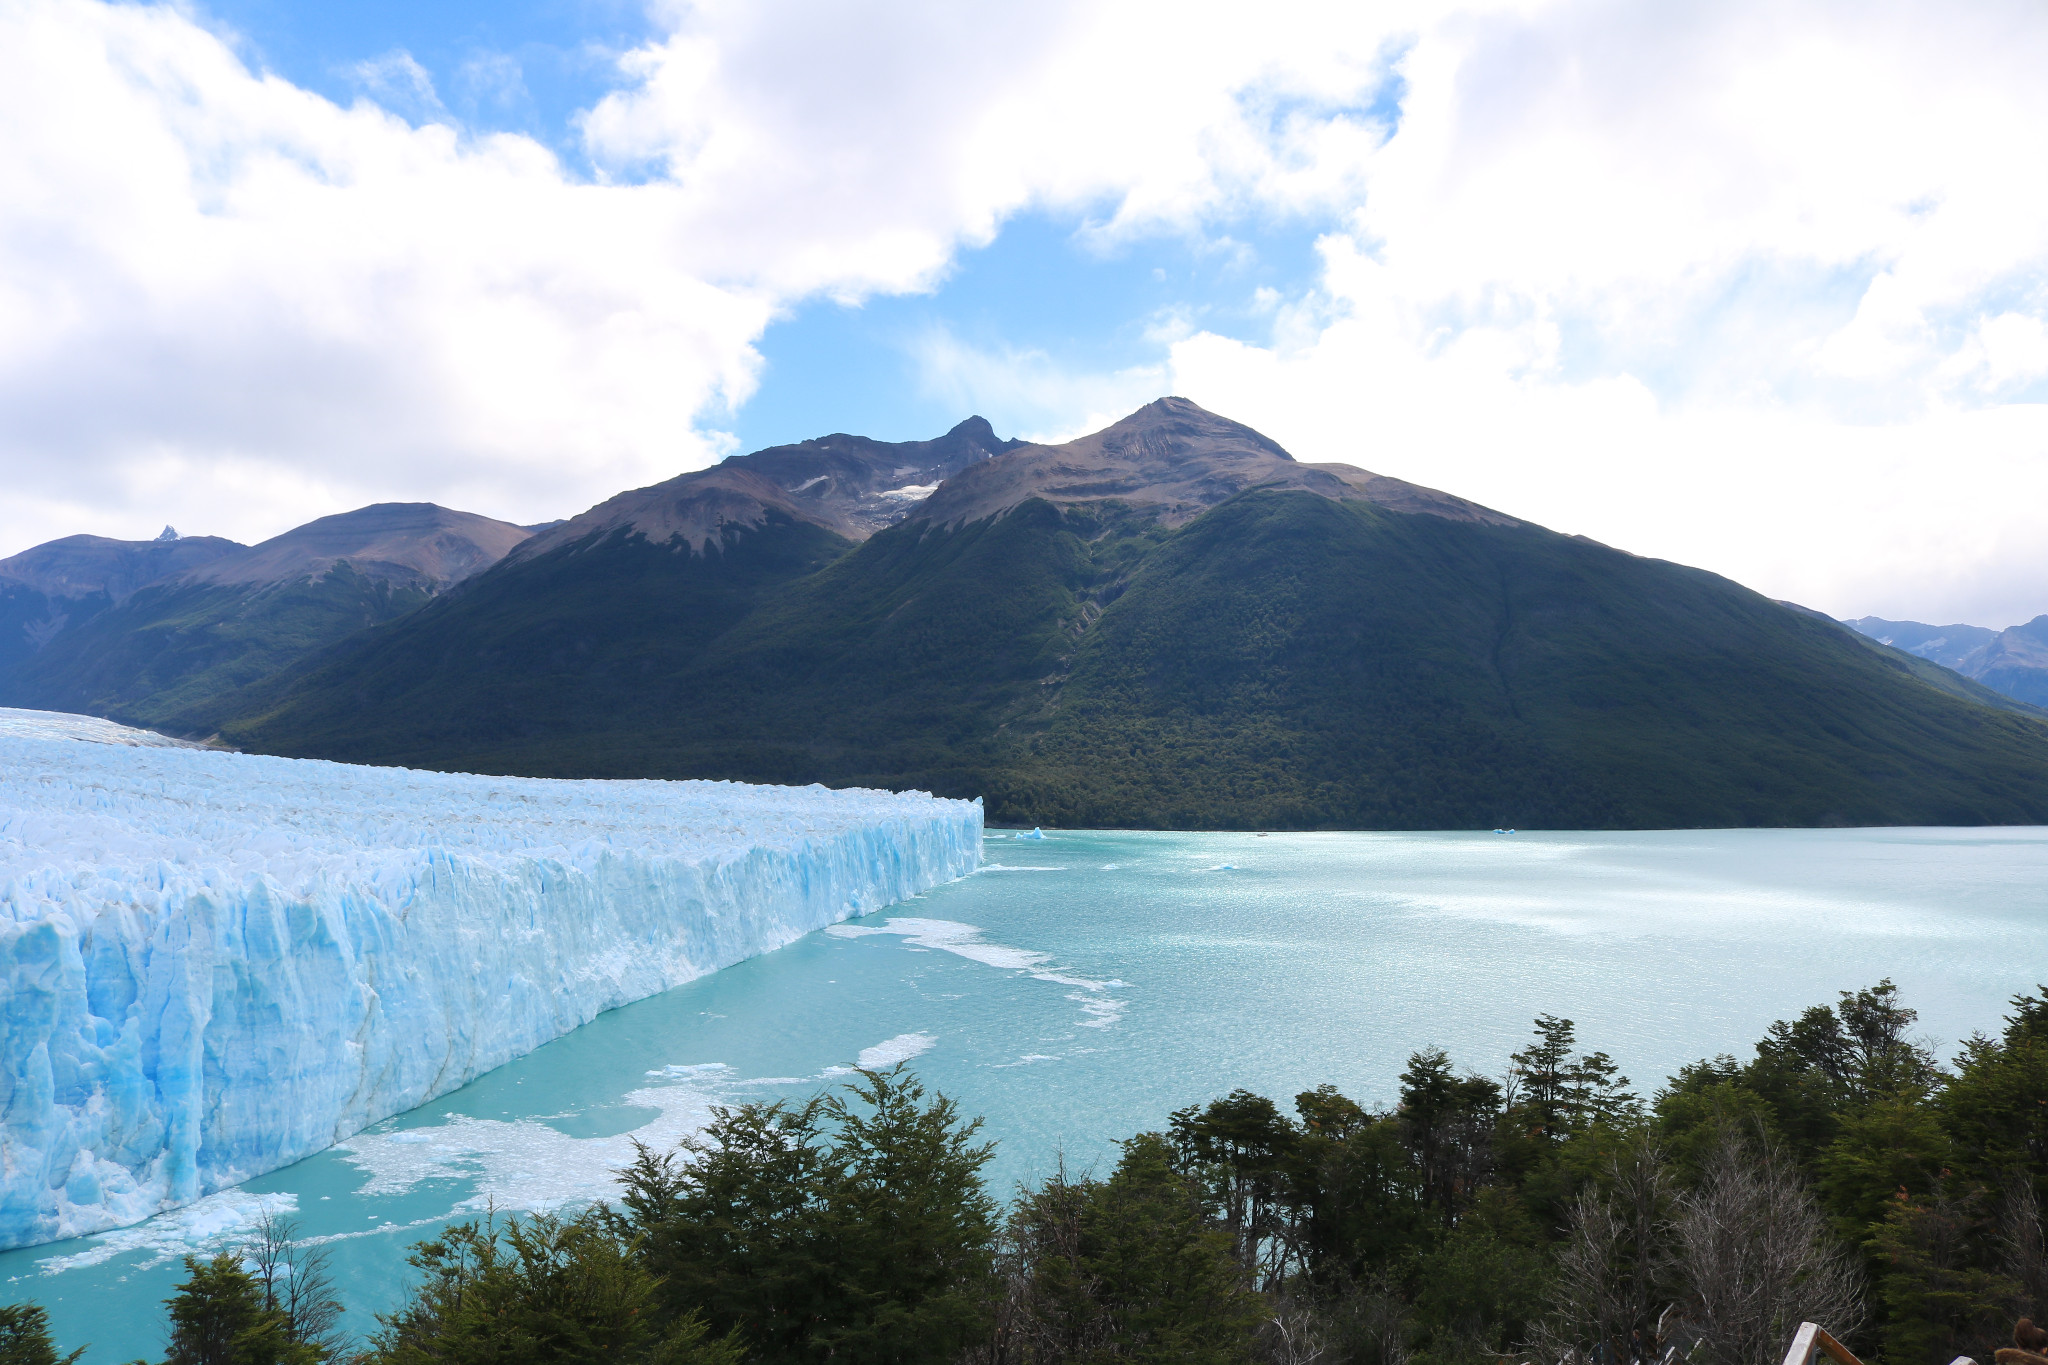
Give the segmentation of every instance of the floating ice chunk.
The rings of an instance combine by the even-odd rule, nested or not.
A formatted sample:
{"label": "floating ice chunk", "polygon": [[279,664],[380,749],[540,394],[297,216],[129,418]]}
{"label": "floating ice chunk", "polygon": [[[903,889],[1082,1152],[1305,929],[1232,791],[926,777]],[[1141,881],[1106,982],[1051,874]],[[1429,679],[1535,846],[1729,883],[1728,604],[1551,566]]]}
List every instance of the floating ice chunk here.
{"label": "floating ice chunk", "polygon": [[1040,828],[1034,828],[1031,832],[1015,834],[1014,838],[1025,840],[1045,840],[1047,837]]}
{"label": "floating ice chunk", "polygon": [[899,1035],[874,1046],[861,1050],[857,1060],[860,1068],[866,1070],[882,1070],[919,1056],[937,1044],[937,1039],[926,1033],[918,1032]]}
{"label": "floating ice chunk", "polygon": [[[695,782],[533,780],[419,772],[233,754],[187,746],[90,718],[0,710],[0,1154],[0,1246],[21,1246],[131,1224],[302,1158],[450,1090],[612,1009],[974,871],[981,857],[981,806],[923,795]],[[392,1141],[386,1151],[432,1151]]]}

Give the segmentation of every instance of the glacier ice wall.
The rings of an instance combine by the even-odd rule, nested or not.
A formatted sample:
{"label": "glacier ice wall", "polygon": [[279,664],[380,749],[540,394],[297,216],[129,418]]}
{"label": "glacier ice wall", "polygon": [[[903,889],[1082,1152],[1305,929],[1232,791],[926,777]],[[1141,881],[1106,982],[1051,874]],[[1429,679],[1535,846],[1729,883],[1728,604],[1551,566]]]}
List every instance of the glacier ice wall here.
{"label": "glacier ice wall", "polygon": [[204,751],[83,717],[0,710],[0,1247],[21,1246],[128,1224],[312,1154],[387,1116],[426,1102],[610,1010],[972,871],[980,864],[981,805],[923,795],[697,782],[514,780]]}

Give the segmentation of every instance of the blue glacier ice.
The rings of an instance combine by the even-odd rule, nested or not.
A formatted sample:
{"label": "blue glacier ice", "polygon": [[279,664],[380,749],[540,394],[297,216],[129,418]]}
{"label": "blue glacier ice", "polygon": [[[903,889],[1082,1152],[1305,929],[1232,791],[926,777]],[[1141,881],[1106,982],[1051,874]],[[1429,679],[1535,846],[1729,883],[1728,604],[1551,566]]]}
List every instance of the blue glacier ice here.
{"label": "blue glacier ice", "polygon": [[610,1010],[974,871],[981,857],[982,806],[911,793],[690,782],[514,779],[364,767],[211,751],[84,717],[0,710],[0,1247],[27,1245],[129,1224],[297,1160],[444,1093]]}

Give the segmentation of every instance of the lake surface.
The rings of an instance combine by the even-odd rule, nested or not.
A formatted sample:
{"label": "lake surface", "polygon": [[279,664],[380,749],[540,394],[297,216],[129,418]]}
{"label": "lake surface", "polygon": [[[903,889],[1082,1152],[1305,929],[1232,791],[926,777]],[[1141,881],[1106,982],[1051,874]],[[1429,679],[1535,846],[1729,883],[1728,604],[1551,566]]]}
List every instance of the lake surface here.
{"label": "lake surface", "polygon": [[406,1288],[409,1245],[474,1210],[577,1206],[605,1196],[634,1139],[665,1147],[703,1123],[715,1104],[807,1094],[844,1080],[846,1067],[903,1061],[985,1120],[1000,1149],[992,1175],[1005,1196],[1064,1157],[1070,1167],[1108,1166],[1116,1140],[1241,1085],[1282,1099],[1327,1081],[1364,1102],[1389,1102],[1408,1054],[1438,1044],[1466,1068],[1498,1076],[1540,1011],[1576,1019],[1583,1047],[1608,1051],[1646,1094],[1682,1063],[1723,1051],[1744,1055],[1769,1022],[1891,976],[1920,1013],[1923,1035],[1946,1056],[1971,1032],[1996,1030],[2007,999],[2048,979],[2048,829],[1724,831],[1611,834],[1274,834],[1051,833],[1043,842],[991,835],[982,873],[598,1019],[570,1036],[328,1152],[132,1229],[0,1254],[6,1298],[43,1301],[66,1350],[90,1339],[89,1363],[161,1356],[161,1302],[182,1274],[178,1257],[233,1244],[265,1207],[285,1210],[330,1251],[352,1329],[365,1334]]}

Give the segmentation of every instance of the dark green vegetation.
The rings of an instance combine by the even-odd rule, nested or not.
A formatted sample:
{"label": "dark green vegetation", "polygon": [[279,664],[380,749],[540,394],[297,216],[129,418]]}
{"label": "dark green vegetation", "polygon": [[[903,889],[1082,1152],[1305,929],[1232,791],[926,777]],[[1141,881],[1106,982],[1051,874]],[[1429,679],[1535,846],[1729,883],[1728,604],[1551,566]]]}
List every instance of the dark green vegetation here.
{"label": "dark green vegetation", "polygon": [[1220,828],[1621,827],[2028,823],[2048,821],[2048,726],[1937,690],[1844,631],[1709,574],[1524,525],[1487,525],[1291,491],[1249,491],[1174,529],[1120,504],[1025,502],[1002,515],[951,528],[912,518],[855,546],[820,527],[776,517],[693,555],[620,531],[503,564],[422,611],[343,646],[223,732],[243,747],[294,755],[543,776],[661,776],[906,787],[987,799],[991,820],[1049,825]]}
{"label": "dark green vegetation", "polygon": [[39,1305],[28,1303],[0,1308],[0,1365],[73,1365],[83,1354],[83,1347],[60,1358],[51,1340],[46,1313]]}
{"label": "dark green vegetation", "polygon": [[0,692],[7,704],[98,715],[179,734],[211,734],[224,719],[251,704],[244,690],[281,672],[306,655],[367,628],[412,613],[431,599],[419,586],[366,577],[342,561],[322,576],[259,586],[177,582],[151,587],[68,628],[40,651],[18,661],[0,677]]}
{"label": "dark green vegetation", "polygon": [[[1723,1055],[1685,1068],[1645,1104],[1604,1054],[1580,1052],[1571,1021],[1545,1015],[1500,1081],[1459,1071],[1440,1050],[1410,1057],[1392,1110],[1368,1109],[1327,1087],[1297,1095],[1292,1114],[1245,1090],[1171,1115],[1165,1131],[1134,1136],[1105,1175],[1057,1173],[999,1215],[979,1176],[991,1150],[944,1096],[931,1099],[900,1068],[814,1101],[722,1109],[705,1133],[674,1154],[641,1150],[615,1207],[458,1226],[415,1250],[420,1284],[358,1353],[344,1351],[318,1261],[274,1223],[252,1249],[188,1265],[189,1278],[169,1305],[172,1365],[295,1365],[299,1362],[676,1362],[680,1365],[1092,1365],[1122,1361],[1216,1365],[1475,1365],[1533,1361],[1615,1365],[1676,1355],[1681,1365],[1775,1365],[1801,1320],[1819,1321],[1875,1365],[1943,1365],[1961,1353],[1987,1363],[2019,1317],[2048,1309],[2042,1209],[2048,1178],[2048,993],[2015,999],[2001,1036],[1972,1038],[1947,1068],[1911,1037],[1915,1017],[1887,982],[1772,1026],[1747,1062]],[[22,1304],[0,1316],[0,1362],[54,1362],[39,1310]]]}

